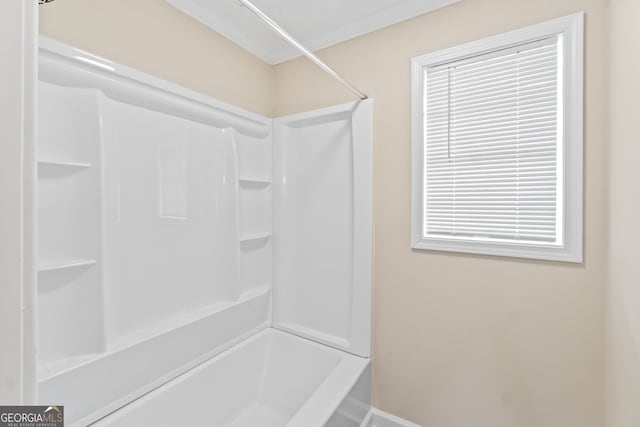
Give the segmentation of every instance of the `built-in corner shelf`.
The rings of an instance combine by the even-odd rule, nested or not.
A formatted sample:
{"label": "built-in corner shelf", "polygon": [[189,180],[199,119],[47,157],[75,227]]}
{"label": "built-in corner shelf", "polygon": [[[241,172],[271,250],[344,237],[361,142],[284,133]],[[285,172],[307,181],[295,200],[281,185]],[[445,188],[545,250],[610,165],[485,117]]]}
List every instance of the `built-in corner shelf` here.
{"label": "built-in corner shelf", "polygon": [[86,169],[92,167],[91,163],[78,162],[56,161],[48,161],[42,160],[38,162],[38,167],[41,168],[74,169]]}
{"label": "built-in corner shelf", "polygon": [[74,260],[51,262],[45,262],[39,265],[38,272],[47,272],[78,268],[95,265],[97,261],[93,259],[78,259]]}
{"label": "built-in corner shelf", "polygon": [[263,188],[269,186],[272,180],[265,178],[240,177],[239,180],[240,185],[247,188]]}
{"label": "built-in corner shelf", "polygon": [[271,237],[271,233],[269,232],[262,232],[260,233],[256,233],[241,235],[239,239],[241,243],[252,242],[256,241],[269,239]]}

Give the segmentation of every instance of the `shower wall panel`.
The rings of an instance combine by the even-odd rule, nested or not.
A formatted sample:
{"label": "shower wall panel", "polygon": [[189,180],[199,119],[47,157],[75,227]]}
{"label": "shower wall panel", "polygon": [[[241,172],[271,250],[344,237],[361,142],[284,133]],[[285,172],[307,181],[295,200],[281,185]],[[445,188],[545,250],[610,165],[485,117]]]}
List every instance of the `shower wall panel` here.
{"label": "shower wall panel", "polygon": [[148,334],[147,329],[163,330],[190,313],[214,308],[219,302],[234,301],[238,298],[237,251],[232,250],[237,244],[238,195],[233,132],[115,101],[104,97],[103,108],[105,187],[105,226],[107,286],[105,295],[109,306],[107,328],[111,339],[128,342],[136,340],[135,336]]}
{"label": "shower wall panel", "polygon": [[38,178],[38,400],[43,404],[64,401],[66,422],[83,426],[266,327],[271,323],[271,121],[45,38],[40,51]]}
{"label": "shower wall panel", "polygon": [[371,151],[372,137],[371,132],[372,100],[367,100],[301,114],[274,119],[274,158],[275,184],[274,259],[275,265],[274,324],[283,329],[365,357],[370,356],[371,250]]}

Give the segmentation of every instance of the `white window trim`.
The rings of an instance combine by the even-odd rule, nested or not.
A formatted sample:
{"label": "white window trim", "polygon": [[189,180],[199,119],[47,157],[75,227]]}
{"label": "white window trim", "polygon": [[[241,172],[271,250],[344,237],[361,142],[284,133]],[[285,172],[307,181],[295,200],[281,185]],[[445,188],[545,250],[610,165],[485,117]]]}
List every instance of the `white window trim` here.
{"label": "white window trim", "polygon": [[[582,263],[583,197],[583,39],[584,13],[575,14],[421,56],[412,58],[412,247],[416,249],[457,252]],[[563,34],[563,84],[564,120],[562,125],[564,132],[564,151],[562,155],[564,170],[564,215],[562,219],[564,230],[564,245],[558,247],[496,242],[452,241],[443,239],[423,238],[424,174],[424,73],[424,68],[528,42],[533,40]]]}

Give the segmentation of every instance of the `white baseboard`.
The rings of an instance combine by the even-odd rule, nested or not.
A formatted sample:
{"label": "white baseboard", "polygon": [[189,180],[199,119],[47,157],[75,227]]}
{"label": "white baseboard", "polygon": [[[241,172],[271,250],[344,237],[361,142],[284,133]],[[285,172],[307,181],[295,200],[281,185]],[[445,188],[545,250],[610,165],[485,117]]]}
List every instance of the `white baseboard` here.
{"label": "white baseboard", "polygon": [[384,412],[372,407],[360,427],[421,427],[421,426],[403,419],[394,415]]}

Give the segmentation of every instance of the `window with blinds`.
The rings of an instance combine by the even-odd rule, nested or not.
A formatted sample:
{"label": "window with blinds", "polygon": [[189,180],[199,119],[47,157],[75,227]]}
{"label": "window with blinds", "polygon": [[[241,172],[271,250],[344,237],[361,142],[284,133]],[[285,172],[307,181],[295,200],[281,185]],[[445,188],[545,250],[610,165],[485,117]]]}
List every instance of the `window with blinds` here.
{"label": "window with blinds", "polygon": [[558,219],[562,193],[562,171],[558,160],[562,139],[559,135],[562,96],[559,76],[558,37],[551,38],[425,69],[425,160],[424,235],[443,238],[499,240],[548,244],[562,244],[562,224]]}
{"label": "window with blinds", "polygon": [[413,236],[415,248],[445,250],[573,261],[581,260],[582,87],[581,14],[539,25],[539,31],[532,27],[414,59],[413,82],[414,135],[413,160]]}

